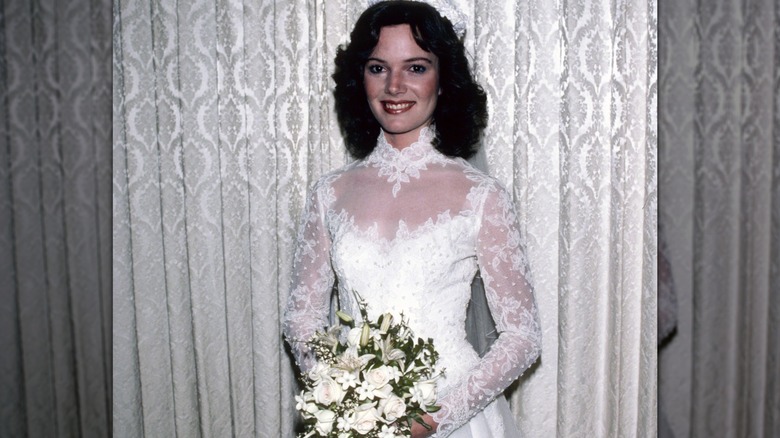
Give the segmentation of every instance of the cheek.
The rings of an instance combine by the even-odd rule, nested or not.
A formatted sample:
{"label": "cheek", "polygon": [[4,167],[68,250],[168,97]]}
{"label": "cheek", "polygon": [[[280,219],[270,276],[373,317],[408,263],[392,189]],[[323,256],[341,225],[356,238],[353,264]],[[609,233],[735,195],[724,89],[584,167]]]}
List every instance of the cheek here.
{"label": "cheek", "polygon": [[381,84],[379,82],[376,78],[372,78],[369,76],[364,76],[363,80],[365,93],[369,99],[377,94],[381,88]]}
{"label": "cheek", "polygon": [[432,99],[436,99],[437,96],[441,95],[441,90],[439,84],[438,77],[426,82],[426,83],[422,84],[421,91],[422,93]]}

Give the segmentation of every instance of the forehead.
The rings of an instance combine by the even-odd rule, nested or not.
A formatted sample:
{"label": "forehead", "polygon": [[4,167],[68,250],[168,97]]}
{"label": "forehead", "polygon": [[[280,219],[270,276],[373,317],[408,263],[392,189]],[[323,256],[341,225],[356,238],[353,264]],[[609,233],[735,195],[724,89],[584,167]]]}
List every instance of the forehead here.
{"label": "forehead", "polygon": [[377,44],[372,52],[372,56],[390,60],[396,58],[406,59],[412,57],[418,56],[436,57],[433,54],[422,49],[415,41],[409,24],[399,24],[401,25],[386,26],[381,28]]}

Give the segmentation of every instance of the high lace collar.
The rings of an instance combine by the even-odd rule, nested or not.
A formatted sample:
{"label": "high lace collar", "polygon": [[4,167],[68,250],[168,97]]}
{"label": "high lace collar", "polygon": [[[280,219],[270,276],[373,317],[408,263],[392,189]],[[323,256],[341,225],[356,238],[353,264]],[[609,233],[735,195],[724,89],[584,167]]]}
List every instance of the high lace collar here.
{"label": "high lace collar", "polygon": [[384,132],[380,131],[376,147],[365,161],[367,165],[378,168],[380,177],[387,176],[389,183],[394,183],[392,190],[393,196],[396,197],[401,188],[401,183],[408,183],[411,177],[419,179],[421,170],[427,170],[427,164],[446,164],[447,158],[433,147],[432,143],[435,137],[435,126],[422,128],[417,141],[402,149],[396,149],[386,140]]}
{"label": "high lace collar", "polygon": [[417,161],[436,151],[432,144],[435,137],[435,128],[427,126],[422,128],[417,140],[410,145],[402,149],[398,149],[392,146],[387,140],[384,131],[380,129],[380,133],[374,151],[370,154],[369,159],[373,162]]}

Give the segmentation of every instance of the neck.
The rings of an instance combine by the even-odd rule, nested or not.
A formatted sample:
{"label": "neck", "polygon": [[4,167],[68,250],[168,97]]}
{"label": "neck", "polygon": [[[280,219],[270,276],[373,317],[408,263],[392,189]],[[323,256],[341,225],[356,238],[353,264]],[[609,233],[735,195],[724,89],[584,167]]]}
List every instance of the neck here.
{"label": "neck", "polygon": [[398,134],[389,133],[383,130],[382,131],[387,143],[395,149],[402,150],[410,146],[419,140],[423,129],[430,129],[431,125],[429,124],[409,132]]}

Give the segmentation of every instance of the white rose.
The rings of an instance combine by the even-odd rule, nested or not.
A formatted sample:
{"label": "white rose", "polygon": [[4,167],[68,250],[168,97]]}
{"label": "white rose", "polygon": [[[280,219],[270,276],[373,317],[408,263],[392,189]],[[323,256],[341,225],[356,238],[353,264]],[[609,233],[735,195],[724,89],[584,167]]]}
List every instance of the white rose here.
{"label": "white rose", "polygon": [[377,421],[379,417],[376,409],[370,405],[366,407],[359,407],[355,413],[354,422],[352,426],[353,429],[360,434],[364,435],[373,430],[376,426]]}
{"label": "white rose", "polygon": [[412,401],[419,403],[422,409],[426,411],[426,407],[436,402],[436,385],[434,381],[428,380],[429,381],[415,382],[411,391],[412,397]]}
{"label": "white rose", "polygon": [[340,384],[328,377],[325,377],[313,388],[313,396],[315,401],[323,406],[327,406],[334,402],[337,403],[341,402],[342,398],[344,397],[345,393]]}
{"label": "white rose", "polygon": [[375,389],[373,392],[373,396],[376,398],[383,399],[388,397],[393,391],[393,389],[391,385],[385,385],[385,386],[379,389]]}
{"label": "white rose", "polygon": [[406,405],[403,399],[395,395],[391,395],[380,403],[380,408],[383,416],[388,422],[392,422],[402,417],[406,414]]}
{"label": "white rose", "polygon": [[319,382],[323,377],[327,376],[330,367],[322,362],[317,362],[313,368],[308,372],[308,376],[311,380],[315,382]]}
{"label": "white rose", "polygon": [[310,418],[320,411],[320,410],[319,406],[315,403],[307,402],[304,407],[304,412],[301,412],[305,419],[306,418]]}
{"label": "white rose", "polygon": [[332,431],[334,422],[336,417],[335,413],[329,410],[321,410],[315,414],[317,422],[315,427],[317,431],[320,435],[327,435]]}
{"label": "white rose", "polygon": [[389,381],[392,376],[388,367],[384,366],[380,366],[364,373],[366,381],[378,389],[384,387]]}

